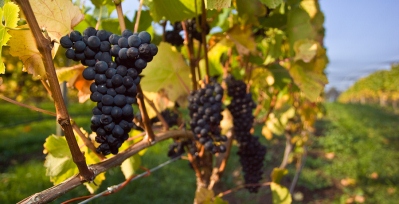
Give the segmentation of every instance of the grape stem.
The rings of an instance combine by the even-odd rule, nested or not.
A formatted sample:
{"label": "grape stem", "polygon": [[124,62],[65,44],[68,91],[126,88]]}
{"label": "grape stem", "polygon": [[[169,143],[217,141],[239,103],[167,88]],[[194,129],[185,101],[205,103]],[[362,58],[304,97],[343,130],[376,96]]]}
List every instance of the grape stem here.
{"label": "grape stem", "polygon": [[226,135],[227,139],[226,143],[225,141],[226,148],[226,152],[222,153],[219,153],[216,159],[216,164],[212,172],[211,179],[210,183],[208,187],[209,190],[212,190],[214,186],[220,179],[221,178],[227,164],[227,162],[229,158],[231,148],[233,139],[232,132],[233,131],[229,130]]}
{"label": "grape stem", "polygon": [[143,4],[143,0],[140,0],[139,4],[139,8],[138,8],[136,20],[134,28],[134,32],[138,32],[139,23],[140,21],[141,13]]}
{"label": "grape stem", "polygon": [[57,116],[57,121],[61,126],[64,131],[67,142],[74,162],[77,166],[79,170],[80,175],[79,179],[81,182],[86,181],[92,181],[94,178],[94,173],[88,169],[85,158],[80,150],[75,137],[70,120],[70,117],[65,104],[63,98],[56,73],[51,53],[52,48],[52,44],[51,39],[47,39],[43,34],[39,26],[30,4],[28,0],[18,0],[16,1],[22,10],[30,27],[36,42],[38,50],[43,56],[42,60],[44,65],[47,78],[50,88],[51,94],[54,100]]}
{"label": "grape stem", "polygon": [[156,140],[154,138],[154,133],[151,126],[150,121],[145,105],[144,101],[144,97],[143,92],[140,85],[137,85],[137,96],[138,100],[137,101],[142,117],[142,122],[146,133],[148,137],[148,139],[150,143]]}
{"label": "grape stem", "polygon": [[124,20],[124,16],[122,8],[121,1],[114,1],[115,3],[117,13],[118,17],[119,24],[120,26],[121,32],[126,29],[125,21]]}
{"label": "grape stem", "polygon": [[19,102],[7,97],[0,95],[0,99],[1,99],[16,105],[30,109],[34,111],[40,112],[45,114],[53,116],[57,116],[57,114],[51,111],[46,110],[32,106],[27,105]]}
{"label": "grape stem", "polygon": [[[86,181],[80,179],[80,174],[78,174],[57,185],[35,194],[28,197],[19,202],[24,204],[31,203],[47,203],[53,200],[71,190],[81,185]],[[142,150],[151,146],[153,146],[145,140],[141,140],[128,148],[124,151],[110,158],[100,162],[96,164],[91,165],[90,168],[93,171],[95,176],[110,169],[114,167],[120,166],[123,161],[136,154]],[[193,134],[191,131],[181,130],[172,130],[160,133],[156,135],[154,142],[160,142],[172,138],[193,138]]]}
{"label": "grape stem", "polygon": [[153,101],[149,99],[143,94],[143,96],[145,100],[151,107],[155,112],[157,116],[158,119],[160,120],[165,131],[170,129],[169,128],[169,127],[165,119],[164,118],[159,112],[155,106],[154,102]]}
{"label": "grape stem", "polygon": [[205,32],[207,28],[206,27],[206,15],[205,0],[202,0],[201,7],[202,5],[201,23],[201,31],[202,43],[204,51],[204,55],[206,72],[205,80],[208,85],[209,81],[209,74],[210,76],[209,70],[208,53],[207,45],[206,40],[206,34]]}
{"label": "grape stem", "polygon": [[193,40],[191,37],[189,37],[187,26],[185,21],[182,21],[181,24],[184,31],[184,34],[185,38],[184,43],[187,47],[189,60],[190,70],[192,76],[191,77],[192,82],[193,90],[197,90],[197,79],[195,69],[196,69],[196,65],[194,57]]}

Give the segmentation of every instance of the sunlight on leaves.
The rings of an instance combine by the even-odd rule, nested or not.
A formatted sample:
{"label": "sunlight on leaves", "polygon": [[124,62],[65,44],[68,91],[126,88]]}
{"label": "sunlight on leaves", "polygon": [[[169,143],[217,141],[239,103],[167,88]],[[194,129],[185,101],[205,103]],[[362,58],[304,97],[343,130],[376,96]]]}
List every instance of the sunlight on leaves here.
{"label": "sunlight on leaves", "polygon": [[292,200],[291,195],[288,189],[285,187],[276,183],[272,182],[270,186],[271,187],[273,203],[278,204],[288,204],[292,203]]}
{"label": "sunlight on leaves", "polygon": [[120,167],[122,172],[125,177],[125,179],[127,179],[134,175],[134,174],[139,167],[140,167],[141,163],[141,159],[140,155],[136,154],[123,161]]}
{"label": "sunlight on leaves", "polygon": [[[0,8],[0,17],[3,21],[0,25],[0,57],[2,54],[2,47],[7,44],[11,36],[7,31],[9,31],[9,28],[13,28],[17,27],[17,23],[19,20],[18,14],[19,12],[19,7],[15,4],[13,2],[9,2],[5,4],[3,8]],[[5,66],[3,62],[1,62],[0,65],[0,74],[4,74],[5,72]]]}
{"label": "sunlight on leaves", "polygon": [[90,98],[91,91],[90,90],[90,86],[92,82],[87,80],[83,78],[82,73],[85,68],[83,67],[85,66],[76,66],[72,67],[68,67],[57,69],[56,72],[60,83],[64,81],[68,82],[68,86],[72,88],[72,86],[78,90],[78,98],[80,103],[82,103],[86,101]]}
{"label": "sunlight on leaves", "polygon": [[[150,13],[154,20],[154,21],[158,22],[161,20],[168,20],[172,22],[186,20],[195,17],[201,13],[201,1],[185,0],[167,0],[169,1],[161,0],[144,0],[144,4],[150,8]],[[197,5],[194,3],[197,2]]]}
{"label": "sunlight on leaves", "polygon": [[206,0],[205,3],[206,10],[207,9],[218,9],[227,8],[231,6],[231,0]]}
{"label": "sunlight on leaves", "polygon": [[190,70],[188,66],[185,62],[181,54],[176,51],[171,45],[167,43],[161,42],[158,48],[158,54],[155,56],[153,61],[149,63],[142,73],[143,77],[140,83],[144,91],[151,92],[157,92],[163,90],[164,92],[171,101],[176,101],[180,96],[184,95],[188,95],[190,90],[191,85],[190,74]]}
{"label": "sunlight on leaves", "polygon": [[285,1],[283,0],[259,0],[268,7],[272,9],[276,8],[278,6]]}
{"label": "sunlight on leaves", "polygon": [[[30,1],[31,6],[41,29],[46,29],[50,38],[58,42],[60,38],[70,32],[73,27],[83,20],[84,16],[80,11],[79,7],[73,5],[72,1],[58,0],[51,1]],[[46,78],[42,56],[37,47],[36,42],[31,31],[29,30],[13,30],[9,32],[13,37],[11,38],[9,43],[10,47],[10,54],[13,56],[18,57],[24,62],[24,70],[36,77],[41,78]],[[53,58],[58,49],[59,44],[55,42],[52,52]],[[30,28],[26,25],[20,26],[17,28]]]}
{"label": "sunlight on leaves", "polygon": [[295,60],[302,60],[307,63],[308,63],[316,56],[317,50],[318,47],[317,42],[310,40],[304,39],[306,40],[299,40],[295,42],[294,46],[295,56]]}

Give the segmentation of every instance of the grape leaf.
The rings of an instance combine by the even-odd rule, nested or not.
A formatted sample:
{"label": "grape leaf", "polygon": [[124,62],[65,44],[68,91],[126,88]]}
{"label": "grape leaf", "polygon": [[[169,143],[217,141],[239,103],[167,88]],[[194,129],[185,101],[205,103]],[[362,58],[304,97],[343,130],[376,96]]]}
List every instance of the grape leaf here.
{"label": "grape leaf", "polygon": [[72,160],[72,156],[68,147],[65,137],[58,136],[54,135],[50,135],[46,140],[44,144],[44,153],[47,153],[46,159],[44,165],[46,168],[46,176],[50,176],[50,180],[56,185],[79,172],[77,167]]}
{"label": "grape leaf", "polygon": [[195,203],[212,203],[210,202],[214,196],[214,194],[213,190],[208,190],[207,188],[201,187],[200,189],[196,191],[195,196]]}
{"label": "grape leaf", "polygon": [[139,154],[136,154],[122,162],[121,167],[122,173],[124,174],[125,178],[126,179],[130,178],[140,166],[141,164],[141,158]]}
{"label": "grape leaf", "polygon": [[287,32],[288,37],[290,44],[290,46],[293,53],[293,48],[296,41],[302,39],[314,39],[315,35],[315,33],[310,21],[311,20],[309,14],[304,10],[300,8],[294,8],[288,13]]}
{"label": "grape leaf", "polygon": [[236,6],[238,13],[239,18],[242,23],[245,24],[250,24],[257,25],[259,24],[258,17],[263,16],[266,14],[266,8],[262,3],[257,0],[236,0]]}
{"label": "grape leaf", "polygon": [[188,66],[185,62],[181,54],[176,51],[176,49],[167,43],[161,42],[158,48],[158,54],[154,58],[152,62],[148,63],[147,67],[143,70],[142,75],[144,75],[140,83],[144,91],[151,92],[157,92],[163,90],[168,97],[171,101],[176,101],[180,96],[184,95],[188,95],[191,86],[190,75],[190,70]]}
{"label": "grape leaf", "polygon": [[291,204],[292,202],[291,194],[290,194],[289,190],[285,187],[276,183],[272,182],[270,185],[272,193],[272,197],[273,203],[284,204]]}
{"label": "grape leaf", "polygon": [[272,9],[276,8],[278,6],[285,1],[283,0],[259,0],[268,7]]}
{"label": "grape leaf", "polygon": [[[2,7],[4,8],[0,8],[0,16],[3,22],[0,25],[0,56],[2,55],[1,51],[3,46],[6,45],[9,40],[11,36],[8,32],[9,28],[13,28],[17,27],[17,23],[19,20],[18,14],[19,12],[19,7],[15,4],[12,2],[8,2]],[[0,65],[0,74],[4,74],[5,72],[5,66],[3,62],[1,62]]]}
{"label": "grape leaf", "polygon": [[297,60],[302,60],[307,63],[308,63],[316,56],[317,50],[318,47],[317,42],[311,40],[303,39],[304,40],[299,40],[295,42],[294,47],[295,54],[296,54],[294,59]]}
{"label": "grape leaf", "polygon": [[280,183],[280,182],[283,177],[284,176],[288,174],[288,170],[284,168],[274,168],[271,174],[272,182],[275,183]]}
{"label": "grape leaf", "polygon": [[[51,181],[56,185],[73,176],[80,172],[79,171],[76,165],[73,161],[66,139],[62,136],[51,135],[45,139],[43,154],[47,154],[46,159],[44,165],[46,168],[46,173],[50,178]],[[100,162],[100,160],[95,153],[90,150],[84,144],[80,137],[77,138],[78,145],[82,148],[80,149],[84,154],[85,158],[88,165],[93,164]],[[98,189],[103,180],[105,180],[105,174],[103,173],[96,176],[94,182],[86,183],[84,184],[91,194]],[[86,135],[88,134],[82,129],[80,130]]]}
{"label": "grape leaf", "polygon": [[60,83],[64,81],[68,81],[68,86],[72,86],[76,88],[78,91],[78,98],[80,103],[82,103],[89,99],[91,94],[90,87],[92,81],[89,81],[83,78],[82,73],[84,69],[84,66],[79,66],[78,64],[78,66],[62,68],[56,70],[58,78]]}
{"label": "grape leaf", "polygon": [[231,0],[206,0],[205,3],[206,10],[207,9],[219,9],[226,8],[231,6]]}
{"label": "grape leaf", "polygon": [[[201,1],[185,0],[167,0],[169,1],[161,0],[144,0],[144,4],[150,8],[150,13],[154,20],[154,21],[158,22],[161,20],[168,20],[172,22],[186,20],[195,17],[201,13]],[[194,4],[197,3],[197,5]]]}
{"label": "grape leaf", "polygon": [[[208,52],[209,72],[210,75],[213,76],[218,75],[222,75],[223,73],[223,67],[221,63],[221,56],[228,51],[228,49],[234,45],[232,41],[227,39],[228,38],[223,38],[223,39],[213,46]],[[206,72],[205,59],[201,59],[199,63],[200,68],[201,72],[201,76],[204,76]]]}
{"label": "grape leaf", "polygon": [[238,52],[243,55],[247,55],[251,52],[254,52],[256,48],[256,44],[254,39],[252,35],[252,31],[251,31],[250,27],[243,27],[239,25],[236,25],[227,32],[228,39],[232,40],[235,44]]}
{"label": "grape leaf", "polygon": [[[59,42],[60,38],[70,32],[73,27],[83,20],[84,16],[80,11],[79,7],[73,5],[72,1],[58,0],[53,0],[51,1],[30,1],[31,6],[40,27],[46,30],[50,38]],[[33,77],[46,78],[42,56],[38,49],[32,33],[30,30],[10,30],[10,34],[14,37],[11,38],[9,43],[10,47],[10,54],[13,56],[18,57],[24,62],[24,70],[35,76]],[[58,49],[59,44],[55,42],[52,52],[53,58]],[[19,28],[28,28],[28,24],[23,26],[19,26]]]}

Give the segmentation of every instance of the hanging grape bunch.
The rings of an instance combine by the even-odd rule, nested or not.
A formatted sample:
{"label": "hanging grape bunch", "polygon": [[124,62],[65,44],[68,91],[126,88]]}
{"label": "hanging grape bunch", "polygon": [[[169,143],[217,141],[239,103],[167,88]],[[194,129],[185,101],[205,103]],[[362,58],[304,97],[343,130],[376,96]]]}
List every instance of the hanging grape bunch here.
{"label": "hanging grape bunch", "polygon": [[175,22],[173,26],[173,30],[165,32],[165,41],[170,43],[171,44],[176,46],[180,46],[183,45],[184,40],[180,33],[183,29],[181,25],[181,22],[177,21],[179,22]]}
{"label": "hanging grape bunch", "polygon": [[223,117],[221,113],[223,109],[222,105],[223,89],[217,82],[211,82],[210,84],[206,84],[205,87],[191,93],[188,99],[189,103],[189,114],[191,119],[190,122],[191,129],[194,134],[194,138],[204,145],[205,149],[213,153],[222,152],[226,152],[226,147],[222,144],[227,138],[221,135],[220,121],[221,121]]}
{"label": "hanging grape bunch", "polygon": [[67,49],[65,54],[67,58],[78,61],[87,66],[83,72],[83,77],[87,80],[94,80],[90,87],[91,92],[90,99],[98,104],[92,110],[93,115],[91,119],[91,130],[97,133],[95,141],[102,144],[96,148],[98,152],[104,155],[113,154],[117,154],[119,148],[126,139],[128,139],[128,134],[134,125],[132,121],[134,116],[132,104],[136,102],[137,88],[140,82],[140,77],[139,75],[142,71],[158,52],[156,45],[150,43],[151,38],[150,34],[144,31],[139,33],[134,33],[129,30],[124,30],[121,36],[114,34],[104,30],[99,30],[89,27],[83,32],[83,36],[79,31],[73,31],[68,35],[62,37],[60,41],[61,46]]}
{"label": "hanging grape bunch", "polygon": [[[227,91],[229,96],[232,97],[231,103],[227,107],[233,117],[233,135],[239,145],[239,149],[238,153],[244,174],[245,184],[257,184],[262,178],[262,172],[263,162],[266,152],[266,147],[259,142],[259,138],[252,135],[251,130],[254,119],[252,111],[256,106],[256,105],[252,98],[251,94],[246,92],[246,84],[242,81],[236,80],[230,75],[226,80],[228,88]],[[256,193],[260,186],[247,186],[246,188],[252,193]]]}

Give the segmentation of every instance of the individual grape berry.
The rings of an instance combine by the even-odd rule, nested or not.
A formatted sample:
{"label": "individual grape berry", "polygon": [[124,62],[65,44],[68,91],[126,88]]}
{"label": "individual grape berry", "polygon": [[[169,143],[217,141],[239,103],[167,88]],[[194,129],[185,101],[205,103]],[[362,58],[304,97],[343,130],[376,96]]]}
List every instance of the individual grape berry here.
{"label": "individual grape berry", "polygon": [[120,38],[122,37],[116,34],[112,34],[109,38],[109,42],[113,45],[117,45],[118,43],[119,38]]}
{"label": "individual grape berry", "polygon": [[75,59],[75,51],[72,49],[67,49],[65,53],[66,58],[71,59]]}
{"label": "individual grape berry", "polygon": [[127,50],[129,49],[126,48],[122,48],[120,49],[118,54],[119,58],[123,60],[128,58],[127,54]]}
{"label": "individual grape berry", "polygon": [[142,43],[141,39],[137,36],[136,35],[132,35],[128,37],[128,44],[131,48],[132,47],[138,48]]}
{"label": "individual grape berry", "polygon": [[69,36],[72,42],[76,42],[82,40],[82,36],[80,32],[78,31],[72,31]]}
{"label": "individual grape berry", "polygon": [[68,35],[63,36],[60,40],[60,43],[62,47],[67,49],[72,47],[73,45],[73,43]]}
{"label": "individual grape berry", "polygon": [[100,45],[100,51],[105,52],[109,52],[111,48],[110,42],[106,41],[102,41]]}
{"label": "individual grape berry", "polygon": [[148,56],[151,54],[151,49],[149,45],[150,44],[145,43],[143,44],[141,44],[138,49],[139,51],[139,55]]}
{"label": "individual grape berry", "polygon": [[86,28],[83,32],[83,35],[88,37],[96,35],[97,31],[96,29],[92,27],[90,27]]}
{"label": "individual grape berry", "polygon": [[127,57],[132,59],[136,58],[139,54],[139,52],[137,48],[135,47],[130,47],[127,51]]}
{"label": "individual grape berry", "polygon": [[96,36],[90,36],[88,39],[88,45],[91,49],[96,50],[100,48],[101,43],[100,39]]}
{"label": "individual grape berry", "polygon": [[126,28],[123,32],[122,30],[122,36],[126,38],[130,37],[129,36],[133,35],[133,32],[131,30],[127,29]]}
{"label": "individual grape berry", "polygon": [[144,31],[141,31],[138,35],[138,36],[141,40],[141,43],[150,43],[151,41],[151,36],[148,32]]}
{"label": "individual grape berry", "polygon": [[158,47],[154,44],[150,43],[152,44],[149,44],[150,50],[151,55],[154,56],[158,53]]}
{"label": "individual grape berry", "polygon": [[147,66],[147,62],[144,60],[140,58],[136,60],[135,63],[135,67],[139,69],[143,69]]}
{"label": "individual grape berry", "polygon": [[114,101],[114,97],[113,97],[110,95],[107,94],[103,96],[101,100],[101,101],[103,104],[104,105],[109,106],[113,105]]}
{"label": "individual grape berry", "polygon": [[107,79],[105,75],[106,74],[96,74],[95,77],[95,82],[97,85],[106,84]]}
{"label": "individual grape berry", "polygon": [[86,59],[85,58],[85,56],[83,52],[79,53],[75,51],[75,58],[73,60],[77,61],[82,60]]}
{"label": "individual grape berry", "polygon": [[94,80],[96,73],[95,69],[93,68],[95,67],[86,67],[88,68],[84,69],[82,74],[84,79],[89,80]]}
{"label": "individual grape berry", "polygon": [[95,102],[100,102],[102,98],[103,95],[101,93],[97,92],[93,92],[90,96],[90,99]]}
{"label": "individual grape berry", "polygon": [[128,41],[126,37],[122,37],[118,40],[118,44],[120,48],[128,48]]}
{"label": "individual grape berry", "polygon": [[108,79],[112,79],[112,78],[116,73],[116,69],[114,68],[108,68],[105,73],[105,74]]}
{"label": "individual grape berry", "polygon": [[95,69],[96,73],[98,73],[102,74],[106,73],[106,72],[108,68],[108,64],[104,61],[98,61],[95,65]]}
{"label": "individual grape berry", "polygon": [[108,63],[112,61],[112,57],[109,52],[102,52],[102,53],[99,60],[102,61],[106,62],[107,63]]}
{"label": "individual grape berry", "polygon": [[86,46],[84,52],[86,58],[94,58],[94,57],[96,54],[96,52],[92,50],[89,46]]}
{"label": "individual grape berry", "polygon": [[96,34],[96,36],[101,40],[99,41],[104,41],[109,39],[110,36],[109,35],[107,31],[103,30],[98,30]]}
{"label": "individual grape berry", "polygon": [[123,77],[121,75],[117,74],[115,74],[112,78],[112,85],[113,83],[114,87],[117,87],[123,84]]}
{"label": "individual grape berry", "polygon": [[82,41],[76,41],[73,46],[75,50],[75,52],[84,52],[85,48],[86,48],[86,44]]}
{"label": "individual grape berry", "polygon": [[166,31],[165,36],[165,41],[170,43],[171,44],[176,46],[180,46],[183,45],[184,40],[182,36],[180,35],[178,31]]}
{"label": "individual grape berry", "polygon": [[112,110],[113,106],[103,106],[101,110],[102,110],[102,114],[110,115]]}

